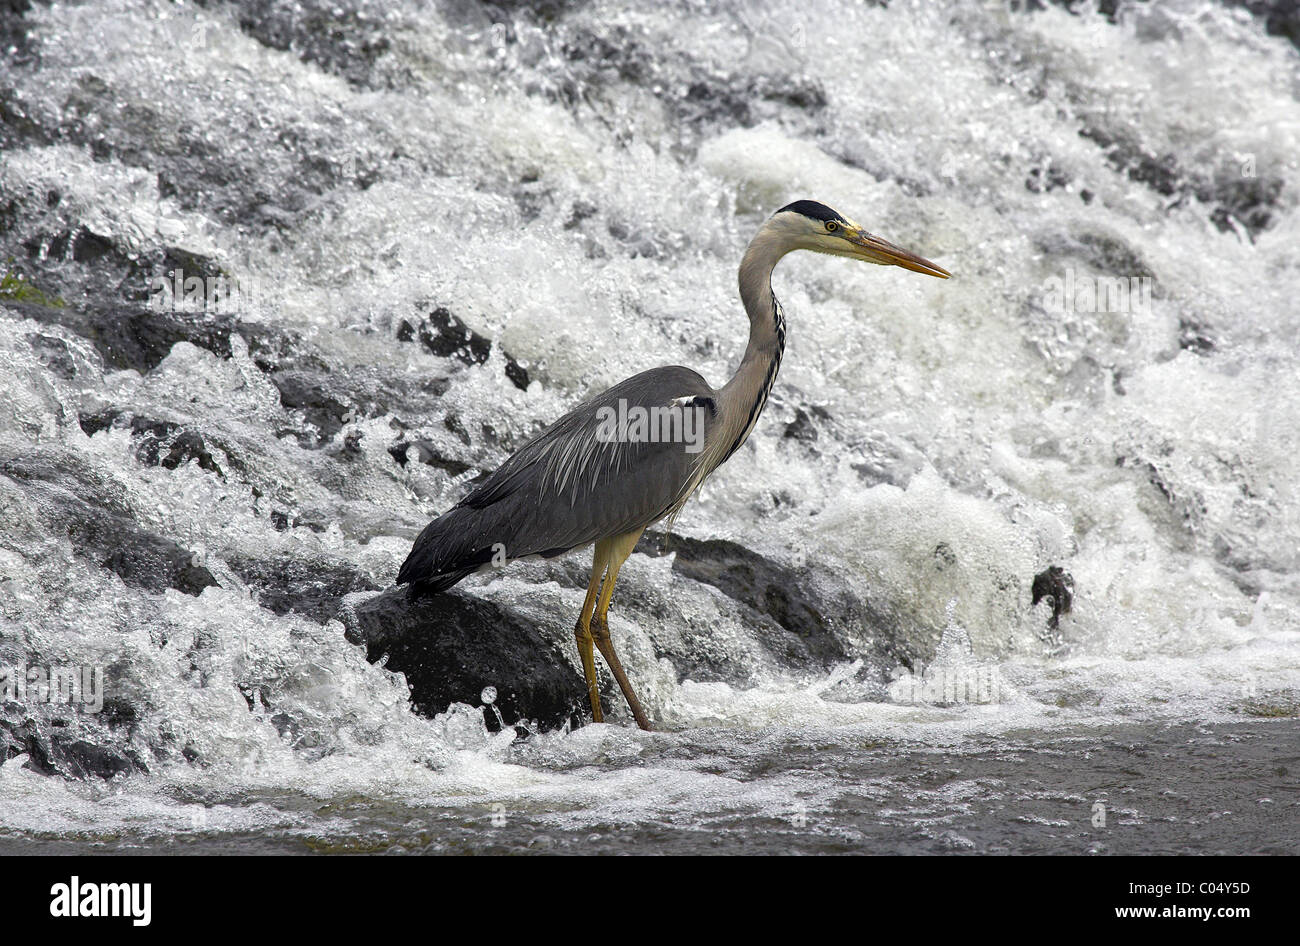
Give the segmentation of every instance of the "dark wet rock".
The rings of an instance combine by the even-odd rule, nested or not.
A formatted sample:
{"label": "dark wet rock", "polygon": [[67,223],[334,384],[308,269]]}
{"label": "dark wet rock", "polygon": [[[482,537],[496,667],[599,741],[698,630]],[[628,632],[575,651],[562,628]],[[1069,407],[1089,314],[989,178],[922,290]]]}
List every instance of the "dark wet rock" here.
{"label": "dark wet rock", "polygon": [[212,8],[229,5],[236,8],[240,30],[269,48],[294,54],[301,60],[359,86],[370,87],[376,84],[374,76],[376,62],[390,50],[391,42],[387,35],[390,15],[380,6],[366,0],[297,0],[292,5],[272,0],[197,0],[200,6]]}
{"label": "dark wet rock", "polygon": [[1148,277],[1154,281],[1154,271],[1137,250],[1117,235],[1099,230],[1081,230],[1068,233],[1055,231],[1042,234],[1035,238],[1036,245],[1046,254],[1052,257],[1068,256],[1076,258],[1108,277]]}
{"label": "dark wet rock", "polygon": [[1211,219],[1222,232],[1235,232],[1238,223],[1253,237],[1273,224],[1279,201],[1285,186],[1285,181],[1277,177],[1256,177],[1243,175],[1238,168],[1230,172],[1217,174],[1213,182],[1199,186],[1195,192],[1202,202],[1219,204],[1211,213]]}
{"label": "dark wet rock", "polygon": [[599,209],[597,205],[587,200],[579,199],[573,202],[569,218],[564,225],[565,230],[577,228],[584,221],[596,215]]}
{"label": "dark wet rock", "polygon": [[[753,612],[751,629],[759,643],[783,666],[805,670],[824,670],[854,657],[869,656],[883,666],[909,661],[912,656],[897,649],[898,636],[889,632],[891,624],[886,615],[845,587],[839,586],[829,574],[814,576],[810,570],[791,568],[725,539],[702,540],[648,531],[636,550],[653,557],[675,552],[674,572],[712,586]],[[697,654],[667,654],[686,676],[705,668],[696,667]],[[862,654],[852,632],[863,627],[871,629],[872,654]]]}
{"label": "dark wet rock", "polygon": [[943,571],[957,564],[958,559],[956,554],[947,542],[939,542],[936,546],[933,553],[935,562],[935,566],[938,571]]}
{"label": "dark wet rock", "polygon": [[1209,217],[1221,231],[1230,232],[1240,226],[1253,236],[1272,225],[1278,202],[1285,188],[1285,181],[1278,177],[1261,177],[1245,174],[1239,169],[1210,173],[1180,166],[1174,154],[1156,154],[1147,148],[1129,130],[1113,130],[1104,126],[1100,118],[1081,129],[1079,135],[1096,143],[1105,152],[1108,164],[1135,182],[1145,185],[1178,205],[1193,197],[1214,208]]}
{"label": "dark wet rock", "polygon": [[291,515],[288,511],[276,509],[271,511],[270,518],[277,531],[283,532],[289,529],[302,527],[319,534],[326,532],[332,519],[327,514],[317,511],[306,511]]}
{"label": "dark wet rock", "polygon": [[1044,599],[1050,600],[1051,614],[1048,620],[1048,628],[1054,631],[1058,629],[1061,616],[1068,614],[1072,610],[1074,580],[1062,567],[1053,565],[1034,576],[1031,589],[1032,597],[1031,606],[1035,606]]}
{"label": "dark wet rock", "polygon": [[1212,333],[1203,323],[1189,316],[1181,316],[1179,320],[1179,332],[1178,343],[1180,349],[1190,351],[1196,354],[1208,354],[1216,350],[1216,345]]}
{"label": "dark wet rock", "polygon": [[1025,189],[1032,193],[1046,193],[1066,186],[1070,181],[1069,175],[1049,161],[1046,165],[1032,168],[1026,178]]}
{"label": "dark wet rock", "polygon": [[238,326],[239,333],[244,340],[254,364],[264,373],[270,374],[280,371],[297,369],[327,372],[330,368],[325,359],[319,355],[300,333],[284,329],[278,326],[257,322],[241,322]]}
{"label": "dark wet rock", "polygon": [[[176,340],[186,340],[227,357],[230,353],[229,336],[238,302],[237,283],[211,258],[181,247],[163,246],[126,253],[109,238],[81,225],[30,234],[21,245],[27,257],[11,265],[16,273],[43,288],[55,307],[71,311],[47,314],[45,321],[59,322],[89,338],[105,353],[107,345],[120,353],[107,359],[112,367],[128,367],[143,371],[155,367]],[[185,304],[183,287],[192,277],[203,281],[203,300],[213,294],[212,305]],[[53,189],[45,198],[50,208],[57,207],[63,198]],[[179,324],[169,331],[162,327],[170,320]],[[23,297],[19,301],[51,302]],[[155,336],[172,336],[159,343]]]}
{"label": "dark wet rock", "polygon": [[[161,246],[127,253],[120,249],[112,239],[83,225],[40,232],[29,236],[21,243],[27,257],[23,264],[48,279],[77,282],[76,276],[83,275],[91,277],[87,282],[95,286],[95,293],[80,300],[82,304],[128,302],[146,304],[156,287],[154,278],[164,278],[170,283],[190,277],[199,277],[205,280],[227,276],[218,263],[210,257],[181,247]],[[46,196],[47,209],[57,208],[63,199],[57,191],[50,191]]]}
{"label": "dark wet rock", "polygon": [[[18,61],[24,60],[29,52],[28,25],[25,21],[25,14],[31,10],[31,0],[0,0],[0,49],[4,50],[7,57],[12,57]],[[0,135],[0,146],[8,145]],[[0,122],[3,121],[2,108],[0,108]]]}
{"label": "dark wet rock", "polygon": [[0,760],[7,760],[26,753],[29,767],[42,774],[81,779],[95,778],[110,779],[125,773],[149,771],[147,765],[127,746],[114,745],[116,741],[106,734],[85,732],[85,728],[93,728],[94,724],[70,726],[56,725],[63,720],[53,721],[13,712],[7,708],[0,716]]}
{"label": "dark wet rock", "polygon": [[[87,148],[99,162],[114,160],[127,166],[145,168],[157,176],[160,196],[173,199],[182,210],[207,213],[229,225],[242,225],[262,232],[293,226],[321,205],[321,195],[333,190],[337,182],[336,174],[321,171],[317,156],[339,152],[336,130],[298,126],[262,131],[248,125],[208,127],[177,126],[165,103],[142,101],[98,75],[85,74],[60,108],[58,127],[49,130],[60,139]],[[228,147],[216,141],[229,134],[256,135],[260,150]],[[188,30],[182,39],[191,40]]]}
{"label": "dark wet rock", "polygon": [[[412,704],[417,713],[433,717],[455,702],[478,706],[483,688],[494,686],[498,693],[496,705],[507,723],[534,718],[546,729],[579,724],[587,711],[585,684],[561,651],[538,633],[532,622],[505,607],[455,591],[411,602],[404,588],[393,588],[348,610],[342,616],[351,642],[365,645],[370,662],[386,659],[385,668],[404,673],[412,691]],[[484,712],[490,729],[499,729],[495,714]]]}
{"label": "dark wet rock", "polygon": [[[107,409],[97,412],[79,414],[79,425],[88,436],[112,428],[128,429],[137,441],[136,458],[146,465],[174,469],[191,460],[197,461],[199,466],[224,478],[225,474],[214,456],[202,434],[178,422],[149,418],[117,409]],[[221,445],[232,467],[241,471],[245,468],[226,446]]]}
{"label": "dark wet rock", "polygon": [[[203,213],[225,224],[262,232],[293,228],[332,202],[334,190],[364,188],[377,180],[390,151],[375,155],[350,153],[341,142],[347,138],[334,113],[318,123],[313,114],[294,124],[265,127],[239,121],[238,116],[208,113],[208,119],[179,123],[168,103],[142,100],[109,75],[81,73],[65,100],[52,109],[23,90],[40,80],[27,72],[38,61],[34,50],[29,52],[25,21],[5,14],[15,0],[5,0],[0,9],[0,34],[21,37],[23,47],[6,60],[13,68],[0,78],[0,144],[4,149],[60,143],[86,148],[97,161],[116,161],[156,176],[161,197],[172,199],[181,210]],[[350,28],[356,32],[347,36],[311,17],[314,27],[297,29],[294,36],[322,51],[356,44],[359,56],[339,55],[332,64],[354,79],[370,69],[386,39],[361,34],[365,11],[357,11]],[[176,18],[168,23],[179,43],[204,42],[203,30]],[[300,15],[297,7],[277,4],[279,21],[288,24]],[[231,140],[250,141],[250,147],[229,147]],[[319,13],[325,5],[313,4]]]}
{"label": "dark wet rock", "polygon": [[318,433],[313,436],[304,432],[299,439],[304,446],[319,446],[330,440],[340,431],[352,412],[348,396],[328,372],[289,370],[272,373],[269,378],[279,391],[282,406],[289,410],[299,410]]}
{"label": "dark wet rock", "polygon": [[1232,8],[1244,8],[1253,16],[1264,20],[1266,32],[1270,35],[1285,37],[1300,51],[1300,0],[1219,0],[1226,6]]}
{"label": "dark wet rock", "polygon": [[[44,127],[30,114],[29,108],[12,87],[0,85],[0,152],[6,152],[28,146],[51,146],[57,139],[57,135]],[[12,225],[12,217],[5,225],[6,233]],[[0,24],[0,32],[7,31],[7,26]],[[10,18],[1,23],[14,23]],[[20,25],[15,29],[25,29]],[[24,30],[23,39],[27,38]]]}
{"label": "dark wet rock", "polygon": [[266,559],[242,558],[228,559],[227,564],[256,594],[260,605],[277,614],[297,613],[323,624],[336,617],[342,597],[356,591],[377,590],[378,586],[360,569],[348,561],[320,556],[305,557],[289,555],[281,555]]}
{"label": "dark wet rock", "polygon": [[402,440],[388,447],[388,452],[400,466],[407,465],[412,448],[416,451],[415,455],[418,462],[441,469],[453,475],[458,475],[472,469],[471,465],[444,455],[435,444],[427,440]]}
{"label": "dark wet rock", "polygon": [[76,363],[66,341],[60,338],[42,333],[31,333],[26,338],[43,365],[53,374],[65,380],[70,380],[76,376]]}
{"label": "dark wet rock", "polygon": [[[447,308],[439,306],[433,309],[426,318],[413,325],[404,319],[398,326],[397,337],[400,342],[411,342],[417,338],[425,348],[436,356],[455,359],[467,365],[481,365],[489,359],[492,341],[471,329]],[[507,354],[505,372],[510,381],[521,390],[526,390],[529,383],[528,373],[516,360]]]}
{"label": "dark wet rock", "polygon": [[824,108],[827,103],[824,91],[815,81],[801,77],[769,75],[718,77],[702,73],[698,79],[690,84],[684,97],[676,98],[673,104],[683,120],[697,126],[708,127],[717,124],[750,128],[787,110],[814,113]]}
{"label": "dark wet rock", "polygon": [[225,357],[231,356],[230,336],[234,320],[226,316],[211,316],[203,313],[157,312],[142,306],[44,306],[27,303],[3,302],[4,307],[43,324],[59,325],[91,341],[107,366],[116,369],[132,369],[145,373],[158,366],[177,342],[185,341]]}
{"label": "dark wet rock", "polygon": [[106,517],[91,506],[69,507],[65,511],[65,528],[77,551],[117,574],[127,584],[158,593],[170,587],[194,596],[217,583],[208,569],[197,563],[194,554],[170,539],[145,531],[129,519]]}
{"label": "dark wet rock", "polygon": [[[374,373],[301,367],[270,371],[269,378],[279,391],[282,406],[291,411],[300,411],[312,429],[294,431],[301,446],[314,450],[330,442],[348,422],[356,418],[367,418],[393,413],[422,418],[434,412],[449,384],[444,378],[385,377]],[[300,357],[290,360],[291,365],[317,359]],[[408,425],[398,420],[399,430]]]}
{"label": "dark wet rock", "polygon": [[60,232],[43,239],[31,238],[23,244],[29,257],[48,256],[61,261],[92,262],[113,254],[115,250],[111,240],[84,227],[80,227]]}
{"label": "dark wet rock", "polygon": [[1190,535],[1195,533],[1207,514],[1206,500],[1200,491],[1170,475],[1168,460],[1175,452],[1175,447],[1168,440],[1152,444],[1143,443],[1134,434],[1116,441],[1116,467],[1131,469],[1143,476],[1159,495],[1165,507],[1171,515],[1171,523],[1181,527]]}
{"label": "dark wet rock", "polygon": [[460,417],[453,412],[449,412],[444,418],[444,426],[458,437],[463,444],[467,446],[471,445],[471,438],[469,432]]}
{"label": "dark wet rock", "polygon": [[542,22],[551,22],[566,14],[586,5],[589,0],[481,0],[481,6],[493,10],[504,12],[528,12]]}
{"label": "dark wet rock", "polygon": [[[653,94],[670,114],[688,127],[682,140],[664,146],[690,153],[697,134],[718,132],[715,127],[752,127],[766,120],[814,115],[828,104],[821,85],[799,73],[797,59],[803,53],[784,36],[763,34],[753,37],[795,67],[790,74],[735,71],[721,74],[711,63],[676,53],[668,60],[643,29],[599,19],[594,25],[567,20],[560,51],[566,66],[541,88],[528,90],[575,108],[595,97],[609,94],[610,87],[622,83]],[[512,46],[519,43],[511,14],[501,13],[491,18],[501,24],[493,38]]]}
{"label": "dark wet rock", "polygon": [[802,408],[797,408],[794,420],[787,424],[783,432],[784,437],[794,439],[808,443],[816,442],[819,438],[817,427],[815,421],[829,421],[830,415],[824,408],[814,405],[809,407],[806,411]]}
{"label": "dark wet rock", "polygon": [[1046,9],[1049,4],[1061,8],[1074,15],[1099,13],[1112,24],[1116,24],[1116,17],[1121,0],[1010,0],[1009,9],[1013,12],[1036,12]]}
{"label": "dark wet rock", "polygon": [[119,503],[99,492],[91,478],[75,476],[49,455],[36,454],[0,459],[0,473],[36,499],[52,535],[67,535],[77,554],[117,574],[125,584],[159,593],[170,587],[197,597],[206,587],[218,585],[211,573],[197,562],[195,554],[170,539],[145,530],[135,522]]}

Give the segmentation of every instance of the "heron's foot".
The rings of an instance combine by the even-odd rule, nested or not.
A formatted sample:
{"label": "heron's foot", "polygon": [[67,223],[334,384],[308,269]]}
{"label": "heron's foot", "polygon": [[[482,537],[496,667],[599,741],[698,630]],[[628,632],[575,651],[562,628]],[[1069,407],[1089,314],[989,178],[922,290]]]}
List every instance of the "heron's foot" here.
{"label": "heron's foot", "polygon": [[593,617],[590,630],[594,642],[617,681],[638,726],[645,731],[653,731],[646,714],[632,687],[624,669],[615,652],[605,619],[598,615]]}
{"label": "heron's foot", "polygon": [[603,722],[603,717],[597,680],[593,649],[593,635],[590,627],[579,620],[575,627],[575,637],[582,665],[592,711],[593,722],[598,723]]}

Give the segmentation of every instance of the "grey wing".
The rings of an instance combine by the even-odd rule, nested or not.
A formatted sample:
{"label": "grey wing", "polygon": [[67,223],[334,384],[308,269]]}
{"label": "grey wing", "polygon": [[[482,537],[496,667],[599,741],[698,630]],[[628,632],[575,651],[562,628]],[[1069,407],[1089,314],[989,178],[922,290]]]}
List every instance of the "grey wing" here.
{"label": "grey wing", "polygon": [[[579,405],[515,453],[481,485],[422,532],[397,579],[437,590],[491,560],[495,548],[511,559],[537,554],[552,555],[648,525],[681,507],[695,481],[702,448],[717,417],[715,393],[699,374],[683,366],[654,368],[626,380]],[[637,417],[651,419],[648,427],[637,428]]]}

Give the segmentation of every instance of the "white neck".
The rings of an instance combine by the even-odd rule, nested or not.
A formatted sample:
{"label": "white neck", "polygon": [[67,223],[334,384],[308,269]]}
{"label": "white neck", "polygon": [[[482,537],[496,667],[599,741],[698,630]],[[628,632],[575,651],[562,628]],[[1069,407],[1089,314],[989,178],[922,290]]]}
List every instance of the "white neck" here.
{"label": "white neck", "polygon": [[737,372],[719,392],[721,419],[719,431],[720,464],[746,440],[763,408],[776,378],[785,344],[785,323],[782,309],[771,290],[771,274],[778,261],[792,249],[790,242],[770,223],[762,228],[749,244],[741,263],[738,276],[740,295],[750,321],[749,341]]}

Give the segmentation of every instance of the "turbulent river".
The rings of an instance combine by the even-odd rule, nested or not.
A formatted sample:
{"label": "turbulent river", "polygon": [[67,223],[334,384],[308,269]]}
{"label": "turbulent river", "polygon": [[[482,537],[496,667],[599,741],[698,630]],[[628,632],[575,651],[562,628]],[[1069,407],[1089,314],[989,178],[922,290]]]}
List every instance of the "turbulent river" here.
{"label": "turbulent river", "polygon": [[[0,708],[0,850],[1300,852],[1300,53],[1300,23],[1253,4],[1174,1],[1065,6],[994,2],[427,2],[395,0],[17,3],[0,13],[0,666],[10,687]],[[952,271],[948,281],[806,253],[788,257],[773,277],[790,332],[781,376],[751,439],[691,500],[662,548],[629,559],[610,615],[613,638],[660,732],[640,733],[613,697],[606,725],[488,729],[476,704],[418,713],[406,674],[368,656],[344,625],[389,585],[421,527],[532,435],[585,396],[655,364],[688,364],[719,386],[737,365],[748,327],[735,290],[739,254],[768,213],[801,197],[819,200]],[[584,593],[584,557],[472,575],[451,600],[525,623],[576,668],[572,626]],[[38,685],[52,672],[78,674],[79,703]],[[1032,604],[1035,576],[1053,576],[1053,595]]]}

